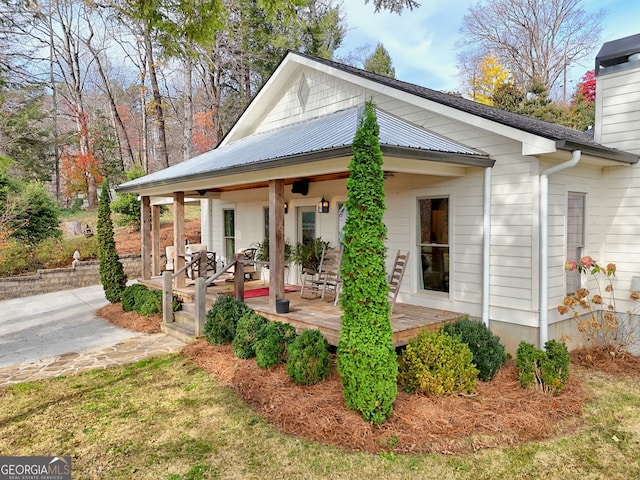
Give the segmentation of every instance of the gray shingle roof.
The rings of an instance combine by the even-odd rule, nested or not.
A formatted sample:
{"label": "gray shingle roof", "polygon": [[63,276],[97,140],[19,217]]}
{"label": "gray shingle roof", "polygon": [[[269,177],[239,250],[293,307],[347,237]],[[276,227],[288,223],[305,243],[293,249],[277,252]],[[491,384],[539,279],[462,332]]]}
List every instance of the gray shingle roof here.
{"label": "gray shingle roof", "polygon": [[[266,166],[279,160],[289,159],[294,162],[303,155],[322,152],[330,152],[350,147],[358,125],[361,107],[355,107],[323,116],[270,131],[248,136],[230,144],[215,149],[173,166],[121,185],[117,190],[124,191],[135,191],[135,188],[183,180],[234,173],[254,169],[258,165]],[[464,157],[470,162],[487,160],[486,154],[421,128],[380,110],[375,110],[380,128],[380,146],[397,147],[416,151],[441,153]]]}

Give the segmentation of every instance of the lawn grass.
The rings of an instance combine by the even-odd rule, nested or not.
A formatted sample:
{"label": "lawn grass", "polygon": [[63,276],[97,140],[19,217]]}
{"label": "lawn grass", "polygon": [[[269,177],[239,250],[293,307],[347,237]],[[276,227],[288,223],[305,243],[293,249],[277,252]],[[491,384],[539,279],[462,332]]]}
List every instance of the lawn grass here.
{"label": "lawn grass", "polygon": [[586,426],[576,433],[562,438],[514,447],[483,450],[463,455],[408,455],[351,453],[282,434],[275,427],[264,422],[230,390],[180,355],[171,355],[147,360],[128,366],[93,371],[80,375],[19,384],[0,391],[0,455],[72,455],[74,479],[279,479],[477,479],[640,479],[640,377],[619,379],[600,373],[582,372],[584,386],[593,397],[585,411]]}

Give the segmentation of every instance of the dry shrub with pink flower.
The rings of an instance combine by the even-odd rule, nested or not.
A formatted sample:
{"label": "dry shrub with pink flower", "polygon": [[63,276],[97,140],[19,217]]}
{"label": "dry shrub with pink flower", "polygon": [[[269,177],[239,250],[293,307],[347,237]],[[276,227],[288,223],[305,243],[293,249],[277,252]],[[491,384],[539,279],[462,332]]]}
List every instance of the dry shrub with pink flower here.
{"label": "dry shrub with pink flower", "polygon": [[592,294],[585,288],[580,288],[575,294],[564,297],[563,304],[557,307],[560,314],[564,315],[571,312],[574,319],[576,319],[579,332],[583,335],[587,347],[598,347],[607,351],[612,359],[627,356],[630,348],[639,337],[640,329],[638,321],[637,304],[640,297],[640,292],[632,292],[630,296],[633,308],[624,312],[619,312],[616,307],[616,302],[614,286],[616,268],[616,264],[610,263],[605,267],[600,266],[591,256],[584,256],[579,263],[569,260],[565,264],[565,270],[572,271],[577,270],[585,276],[590,275],[596,286],[598,293]]}

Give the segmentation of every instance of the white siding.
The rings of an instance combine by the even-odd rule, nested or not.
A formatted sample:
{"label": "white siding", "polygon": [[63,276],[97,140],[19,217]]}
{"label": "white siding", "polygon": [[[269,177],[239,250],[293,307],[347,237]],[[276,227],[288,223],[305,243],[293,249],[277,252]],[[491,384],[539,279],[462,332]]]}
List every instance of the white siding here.
{"label": "white siding", "polygon": [[596,119],[595,140],[599,143],[630,152],[640,154],[640,68],[629,68],[610,73],[604,73],[598,76],[596,86]]}
{"label": "white siding", "polygon": [[[365,89],[359,86],[311,69],[305,69],[292,78],[288,86],[267,114],[255,132],[269,131],[276,128],[325,115],[354,106],[362,104],[365,99]],[[309,96],[304,109],[299,99],[298,92],[303,77],[309,87]]]}

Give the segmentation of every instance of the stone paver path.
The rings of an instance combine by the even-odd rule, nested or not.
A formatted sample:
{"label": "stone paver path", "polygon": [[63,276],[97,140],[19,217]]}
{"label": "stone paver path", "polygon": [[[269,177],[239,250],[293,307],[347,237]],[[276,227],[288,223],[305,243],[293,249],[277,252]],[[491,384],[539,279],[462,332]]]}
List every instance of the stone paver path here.
{"label": "stone paver path", "polygon": [[149,357],[178,352],[183,348],[184,343],[172,337],[162,334],[147,334],[125,339],[113,345],[75,352],[67,353],[40,359],[36,361],[23,363],[0,368],[0,389],[19,382],[32,381],[64,375],[71,375],[95,369],[102,369],[114,366],[129,364]]}

